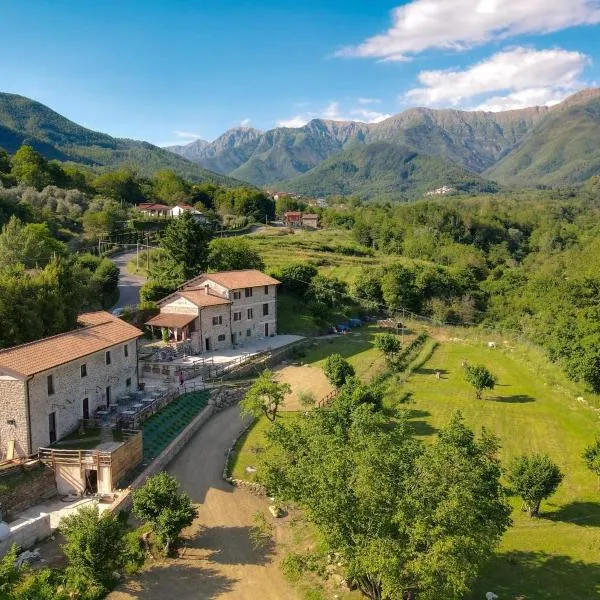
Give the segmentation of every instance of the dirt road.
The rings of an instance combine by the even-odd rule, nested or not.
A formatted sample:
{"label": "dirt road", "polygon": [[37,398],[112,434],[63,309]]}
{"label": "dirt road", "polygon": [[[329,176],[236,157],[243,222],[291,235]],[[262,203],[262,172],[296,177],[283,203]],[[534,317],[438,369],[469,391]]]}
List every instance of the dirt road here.
{"label": "dirt road", "polygon": [[[108,596],[110,600],[127,600],[134,598],[149,600],[204,600],[217,598],[243,600],[295,600],[299,598],[297,592],[286,583],[277,564],[279,559],[274,546],[265,550],[254,550],[248,536],[253,514],[258,510],[267,511],[267,501],[224,483],[221,477],[226,451],[243,424],[239,414],[239,406],[234,406],[216,415],[205,425],[171,465],[168,470],[177,478],[185,490],[199,506],[199,518],[185,533],[186,547],[181,558],[153,566]],[[276,525],[274,540],[282,540],[283,531],[280,525]]]}

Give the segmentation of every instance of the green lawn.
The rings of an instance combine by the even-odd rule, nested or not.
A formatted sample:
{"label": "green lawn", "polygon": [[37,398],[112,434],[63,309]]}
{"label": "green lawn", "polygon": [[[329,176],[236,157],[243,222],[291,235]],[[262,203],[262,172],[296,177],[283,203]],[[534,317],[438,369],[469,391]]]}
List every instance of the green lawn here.
{"label": "green lawn", "polygon": [[[487,591],[494,591],[501,599],[523,597],[531,600],[562,599],[584,600],[600,597],[600,496],[595,477],[582,465],[581,456],[584,447],[592,441],[598,429],[598,418],[594,411],[576,400],[576,394],[569,393],[552,372],[522,347],[489,349],[482,341],[443,341],[423,366],[416,370],[405,385],[392,392],[388,400],[392,402],[406,392],[411,392],[414,403],[407,405],[416,431],[423,439],[428,439],[447,422],[454,411],[461,410],[468,424],[478,429],[483,425],[499,436],[502,446],[501,457],[504,464],[512,456],[529,452],[547,452],[562,468],[566,476],[557,494],[544,504],[540,518],[532,519],[521,513],[518,500],[514,499],[513,526],[505,535],[500,548],[475,587],[472,600],[483,598]],[[462,360],[485,364],[499,379],[499,385],[482,400],[475,400],[473,391],[464,381],[461,365]],[[435,376],[436,370],[443,372],[440,381]]]}
{"label": "green lawn", "polygon": [[[246,467],[256,467],[258,459],[266,444],[266,439],[265,434],[272,425],[264,415],[256,420],[249,430],[239,439],[231,459],[230,470],[231,476],[237,479],[243,479],[247,481],[255,481],[256,477],[254,472],[247,472]],[[290,422],[298,418],[301,413],[293,411],[279,411],[278,421],[282,423]]]}
{"label": "green lawn", "polygon": [[[367,325],[354,329],[345,335],[340,335],[319,341],[318,345],[310,347],[302,361],[322,368],[327,357],[333,353],[337,353],[348,359],[355,369],[356,373],[363,381],[367,381],[384,371],[386,367],[385,362],[381,354],[374,346],[374,337],[379,331],[376,325]],[[409,343],[415,335],[405,335],[405,345]]]}

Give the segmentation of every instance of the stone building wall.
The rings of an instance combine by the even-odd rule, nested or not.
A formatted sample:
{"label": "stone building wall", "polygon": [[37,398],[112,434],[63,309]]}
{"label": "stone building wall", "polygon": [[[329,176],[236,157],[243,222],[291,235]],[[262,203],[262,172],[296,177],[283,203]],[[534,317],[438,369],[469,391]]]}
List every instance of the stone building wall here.
{"label": "stone building wall", "polygon": [[26,385],[24,380],[5,375],[0,377],[0,460],[4,459],[7,453],[9,440],[15,440],[15,456],[24,456],[28,454],[28,422],[26,398]]}

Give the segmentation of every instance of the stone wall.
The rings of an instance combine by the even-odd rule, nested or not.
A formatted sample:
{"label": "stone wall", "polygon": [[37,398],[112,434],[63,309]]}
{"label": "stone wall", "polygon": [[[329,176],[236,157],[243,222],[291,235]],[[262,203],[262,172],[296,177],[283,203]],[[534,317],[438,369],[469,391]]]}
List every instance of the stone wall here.
{"label": "stone wall", "polygon": [[51,468],[42,466],[23,475],[21,483],[10,490],[2,493],[0,500],[2,504],[5,515],[5,521],[10,521],[23,511],[30,507],[43,502],[57,495],[57,489],[54,472]]}
{"label": "stone wall", "polygon": [[28,421],[26,397],[26,384],[24,380],[8,375],[0,375],[0,461],[6,457],[9,441],[14,440],[14,456],[28,456]]}

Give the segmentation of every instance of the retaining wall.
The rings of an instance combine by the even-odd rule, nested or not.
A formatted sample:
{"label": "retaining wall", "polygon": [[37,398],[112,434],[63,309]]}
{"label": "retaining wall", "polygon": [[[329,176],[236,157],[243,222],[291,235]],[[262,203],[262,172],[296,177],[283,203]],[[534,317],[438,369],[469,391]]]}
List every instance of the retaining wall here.
{"label": "retaining wall", "polygon": [[0,557],[7,553],[13,543],[22,548],[28,548],[35,545],[39,541],[51,536],[50,514],[44,514],[30,519],[20,519],[9,524],[11,534],[10,538],[4,542],[0,542]]}

